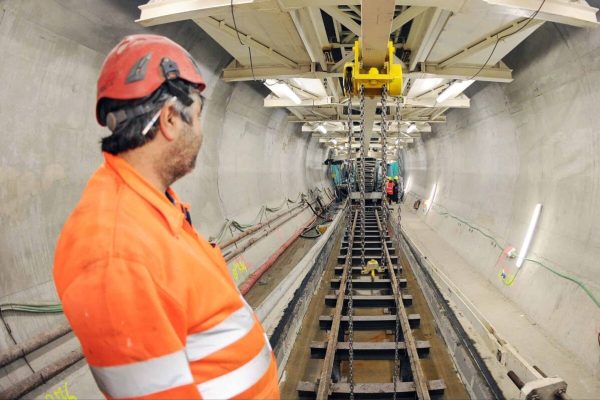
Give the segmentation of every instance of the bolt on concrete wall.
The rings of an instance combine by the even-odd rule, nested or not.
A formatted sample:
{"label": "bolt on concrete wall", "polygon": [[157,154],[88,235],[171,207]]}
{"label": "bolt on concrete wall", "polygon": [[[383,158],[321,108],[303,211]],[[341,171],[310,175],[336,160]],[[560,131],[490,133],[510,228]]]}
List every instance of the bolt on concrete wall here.
{"label": "bolt on concrete wall", "polygon": [[[299,125],[287,124],[287,114],[280,110],[267,110],[262,107],[263,89],[259,84],[227,84],[219,80],[220,71],[231,58],[192,22],[178,23],[150,30],[141,28],[133,22],[137,15],[136,2],[113,0],[2,0],[0,4],[0,66],[0,124],[6,130],[0,137],[1,156],[0,165],[0,302],[57,302],[51,271],[55,244],[63,223],[77,202],[88,178],[102,162],[99,141],[108,131],[97,126],[94,116],[96,78],[105,55],[124,35],[143,32],[161,33],[171,37],[189,50],[199,62],[208,85],[205,93],[208,99],[203,119],[204,142],[195,171],[174,185],[181,197],[192,205],[192,218],[199,231],[207,237],[217,232],[225,218],[241,220],[252,219],[264,204],[273,206],[310,188],[327,186],[327,179],[322,161],[325,154],[316,142],[299,132]],[[259,250],[248,256],[251,264],[257,266],[287,240],[295,230],[311,217],[308,210],[292,220],[273,235],[260,242]],[[6,315],[18,342],[48,329],[62,319],[61,315],[40,316]],[[0,390],[32,373],[20,363],[0,372]],[[3,326],[0,326],[0,351],[12,345]],[[42,356],[34,367],[41,367],[47,360]]]}
{"label": "bolt on concrete wall", "polygon": [[507,64],[515,70],[515,81],[509,84],[478,84],[468,94],[472,96],[471,109],[448,112],[448,124],[435,126],[435,131],[406,152],[407,176],[411,177],[412,191],[424,200],[428,198],[434,184],[438,185],[434,208],[424,217],[426,223],[433,227],[481,274],[485,276],[510,299],[519,305],[534,322],[546,329],[548,334],[600,376],[600,350],[598,343],[600,324],[600,309],[586,293],[573,282],[562,278],[531,262],[526,262],[512,286],[506,288],[500,279],[495,264],[502,249],[491,246],[488,238],[474,236],[463,223],[459,228],[455,219],[445,218],[437,211],[448,212],[489,231],[502,243],[520,248],[536,202],[544,206],[529,256],[585,284],[596,299],[600,299],[600,170],[600,117],[598,109],[600,102],[600,30],[578,29],[547,23],[508,57]]}

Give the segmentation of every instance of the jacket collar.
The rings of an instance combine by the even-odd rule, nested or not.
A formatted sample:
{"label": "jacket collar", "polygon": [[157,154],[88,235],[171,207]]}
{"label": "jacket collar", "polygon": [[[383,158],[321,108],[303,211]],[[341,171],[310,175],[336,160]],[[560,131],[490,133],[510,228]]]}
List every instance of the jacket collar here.
{"label": "jacket collar", "polygon": [[183,226],[184,216],[179,204],[180,204],[178,197],[170,186],[167,190],[174,199],[176,204],[171,203],[164,193],[162,193],[146,179],[134,168],[122,158],[103,151],[103,155],[107,166],[111,169],[135,192],[154,207],[165,219],[171,231],[174,235],[178,235]]}

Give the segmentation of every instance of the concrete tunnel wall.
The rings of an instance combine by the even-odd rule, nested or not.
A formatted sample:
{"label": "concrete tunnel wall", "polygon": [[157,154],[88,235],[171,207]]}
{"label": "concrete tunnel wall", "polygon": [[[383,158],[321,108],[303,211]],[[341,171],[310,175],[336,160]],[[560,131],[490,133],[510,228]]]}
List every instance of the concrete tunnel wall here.
{"label": "concrete tunnel wall", "polygon": [[412,204],[417,198],[429,199],[434,183],[438,185],[433,207],[428,214],[418,211],[424,222],[442,235],[473,268],[473,273],[485,276],[500,291],[522,309],[525,315],[544,329],[548,335],[587,365],[596,376],[600,376],[600,353],[598,338],[600,330],[600,309],[575,282],[564,279],[536,264],[526,261],[511,287],[501,281],[496,263],[502,249],[491,245],[491,240],[443,213],[447,212],[491,234],[502,246],[511,245],[520,249],[536,202],[543,203],[543,210],[528,256],[584,284],[600,300],[600,122],[600,30],[576,29],[547,22],[508,57],[506,62],[514,71],[514,81],[509,84],[476,84],[467,93],[471,98],[471,109],[448,111],[446,124],[435,125],[434,130],[405,152],[407,173],[411,194],[407,200]]}
{"label": "concrete tunnel wall", "polygon": [[[53,252],[62,225],[77,202],[88,179],[102,162],[99,141],[108,131],[99,127],[94,118],[96,80],[103,60],[108,52],[124,35],[145,32],[163,33],[186,47],[199,62],[208,85],[205,94],[207,98],[203,120],[204,143],[194,172],[177,183],[175,187],[182,199],[192,205],[191,216],[196,227],[206,238],[216,235],[227,217],[244,223],[251,221],[263,205],[274,207],[314,188],[327,186],[326,168],[322,163],[326,155],[324,149],[307,135],[300,132],[300,124],[287,124],[287,112],[279,109],[264,109],[262,102],[267,90],[259,84],[229,84],[219,80],[220,70],[231,61],[231,57],[194,24],[189,21],[146,30],[133,22],[138,16],[137,4],[144,1],[48,0],[2,0],[0,4],[0,92],[0,124],[5,128],[0,140],[2,151],[0,163],[0,303],[17,302],[33,303],[57,302],[52,276]],[[259,266],[314,215],[307,209],[243,254],[248,270],[239,272],[238,283]],[[18,343],[48,330],[64,317],[60,315],[31,316],[10,314],[5,316]],[[20,364],[16,363],[0,372],[0,391],[31,373]],[[5,329],[0,327],[0,352],[13,345]],[[34,367],[42,367],[47,360],[43,357],[32,361]]]}

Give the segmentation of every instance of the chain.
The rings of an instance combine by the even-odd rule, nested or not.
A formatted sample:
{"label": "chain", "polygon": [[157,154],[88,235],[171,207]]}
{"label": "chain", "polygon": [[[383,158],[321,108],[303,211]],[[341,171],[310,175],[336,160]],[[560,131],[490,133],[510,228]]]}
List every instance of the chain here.
{"label": "chain", "polygon": [[[348,330],[349,350],[349,373],[350,399],[354,400],[354,383],[353,370],[354,352],[353,341],[354,337],[353,316],[353,295],[352,262],[353,242],[354,232],[352,231],[353,221],[350,194],[350,181],[348,187],[349,194],[348,217],[348,226],[347,230],[348,234],[348,238],[347,259],[349,263],[348,288],[348,310],[349,326]],[[347,157],[350,166],[352,162],[352,143],[353,133],[352,110],[352,96],[350,95],[347,109],[348,119],[348,153]]]}
{"label": "chain", "polygon": [[[402,99],[399,95],[396,99],[396,119],[399,133],[400,133],[401,113]],[[397,235],[400,235],[401,217],[401,208],[398,204],[397,211],[397,227],[396,231]],[[400,151],[398,148],[397,153],[398,161],[398,165],[400,168]],[[403,178],[403,186],[402,188],[404,193],[405,186],[404,177]],[[400,197],[400,192],[399,195]]]}
{"label": "chain", "polygon": [[361,267],[365,267],[365,231],[366,227],[365,218],[366,207],[365,192],[365,142],[364,132],[365,130],[365,104],[364,85],[361,85],[360,90],[360,166],[360,206],[361,228]]}
{"label": "chain", "polygon": [[[384,194],[383,199],[385,199],[385,197],[387,182],[385,178],[387,175],[387,123],[386,119],[387,115],[387,85],[384,85],[382,89],[381,100],[382,105],[381,114],[381,119],[382,161],[382,169],[384,177],[383,179],[382,188]],[[382,235],[386,236],[385,235],[387,232],[387,223],[389,216],[389,210],[387,201],[382,201],[382,208],[383,220],[384,222],[382,227],[383,229]],[[383,261],[382,263],[384,266],[385,264]]]}
{"label": "chain", "polygon": [[[398,309],[399,305],[397,303],[396,308],[395,335],[394,363],[394,370],[393,381],[394,389],[393,400],[396,400],[397,392],[397,384],[399,377],[400,370],[399,357],[399,350],[398,346],[400,325]],[[398,134],[400,134],[401,112],[400,114],[401,102],[401,98],[399,95],[396,99],[396,119]],[[397,235],[399,234],[400,222],[400,207],[398,207],[398,223],[396,231]],[[399,246],[398,236],[396,237],[397,241]],[[398,288],[398,293],[400,293],[400,288]],[[401,299],[397,299],[397,301],[402,301]],[[388,267],[393,268],[393,265]],[[400,193],[397,195],[400,196]]]}

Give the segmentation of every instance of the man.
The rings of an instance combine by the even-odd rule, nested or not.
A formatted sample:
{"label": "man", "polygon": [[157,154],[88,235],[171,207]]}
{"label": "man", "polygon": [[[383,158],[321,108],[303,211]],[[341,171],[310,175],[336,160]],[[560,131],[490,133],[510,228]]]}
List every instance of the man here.
{"label": "man", "polygon": [[193,169],[202,141],[200,122],[204,81],[194,60],[184,49],[167,38],[153,35],[128,36],[112,50],[105,61],[98,80],[97,119],[102,126],[108,126],[112,133],[101,141],[105,162],[90,179],[78,205],[65,224],[56,249],[54,272],[55,283],[67,317],[79,339],[93,375],[101,391],[109,398],[166,398],[170,399],[279,398],[276,365],[268,340],[256,316],[240,294],[228,271],[220,250],[213,247],[192,228],[187,205],[180,201],[170,185]]}
{"label": "man", "polygon": [[389,206],[390,203],[391,204],[393,194],[394,184],[392,178],[393,177],[387,177],[388,180],[386,184],[386,198]]}
{"label": "man", "polygon": [[398,203],[398,194],[399,187],[398,180],[398,176],[395,176],[394,178],[393,185],[393,189],[392,202],[396,204]]}

